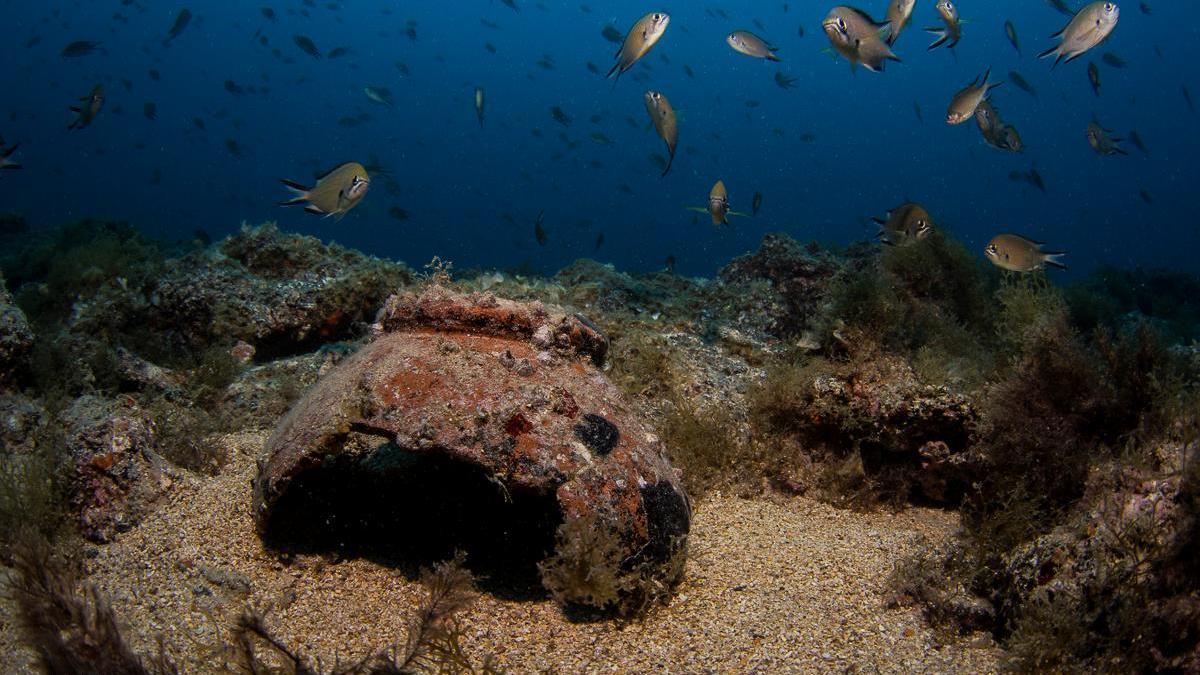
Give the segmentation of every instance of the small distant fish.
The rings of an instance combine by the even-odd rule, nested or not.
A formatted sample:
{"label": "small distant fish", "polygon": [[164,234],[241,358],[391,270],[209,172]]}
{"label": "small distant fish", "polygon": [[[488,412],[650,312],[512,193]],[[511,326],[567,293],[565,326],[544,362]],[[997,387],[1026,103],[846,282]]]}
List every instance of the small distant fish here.
{"label": "small distant fish", "polygon": [[1152,197],[1149,192],[1145,189],[1139,189],[1139,195],[1144,202],[1148,205],[1152,205],[1153,201]]}
{"label": "small distant fish", "polygon": [[335,59],[343,57],[351,53],[351,48],[344,46],[340,46],[332,49],[326,54],[326,58],[331,59]]}
{"label": "small distant fish", "polygon": [[738,30],[729,34],[725,40],[736,52],[756,58],[779,62],[780,60],[774,53],[777,49],[758,36],[746,30]]}
{"label": "small distant fish", "polygon": [[781,88],[786,89],[794,88],[796,80],[796,78],[785,75],[782,71],[776,71],[774,78],[775,83]]}
{"label": "small distant fish", "polygon": [[621,44],[624,38],[619,30],[611,24],[606,24],[602,29],[601,33],[604,38],[610,42],[616,44]]}
{"label": "small distant fish", "polygon": [[474,105],[477,118],[480,128],[483,128],[485,115],[485,90],[481,87],[477,87],[474,92]]}
{"label": "small distant fish", "polygon": [[961,39],[961,21],[956,7],[951,0],[938,0],[935,7],[944,24],[943,28],[927,28],[926,31],[938,35],[937,39],[927,47],[929,51],[944,45],[951,49],[955,48]]}
{"label": "small distant fish", "polygon": [[242,87],[232,80],[226,80],[224,83],[224,87],[227,92],[233,95],[237,96],[244,95],[245,91]]}
{"label": "small distant fish", "polygon": [[633,65],[653,48],[661,38],[669,24],[670,18],[666,13],[658,12],[653,12],[645,15],[637,21],[626,35],[621,46],[615,54],[616,61],[605,77],[611,77],[615,74],[618,81],[621,74],[629,70]]}
{"label": "small distant fish", "polygon": [[71,111],[77,114],[77,118],[68,126],[68,130],[81,129],[90,125],[101,110],[105,100],[104,90],[101,85],[96,85],[88,95],[80,99],[82,105],[69,107]]}
{"label": "small distant fish", "polygon": [[389,107],[394,107],[394,97],[388,88],[384,87],[370,86],[366,86],[363,90],[364,95],[372,102]]}
{"label": "small distant fish", "polygon": [[96,41],[78,40],[70,43],[64,47],[60,53],[63,58],[76,58],[92,54],[97,51],[102,51],[102,43]]}
{"label": "small distant fish", "polygon": [[0,140],[0,170],[18,170],[22,168],[21,164],[14,161],[11,158],[19,148],[20,144],[16,143],[6,149],[2,147],[3,143]]}
{"label": "small distant fish", "polygon": [[926,209],[918,203],[907,202],[885,213],[885,218],[871,218],[880,228],[877,237],[882,244],[893,246],[902,245],[924,240],[932,233],[934,226],[932,219]]}
{"label": "small distant fish", "polygon": [[823,21],[823,29],[835,51],[850,62],[852,66],[860,64],[874,72],[883,71],[887,60],[901,61],[881,37],[886,24],[877,23],[868,15],[860,10],[845,6],[838,6],[833,8]]}
{"label": "small distant fish", "polygon": [[393,206],[388,211],[388,215],[395,220],[402,222],[409,219],[409,213],[404,209],[397,206]]}
{"label": "small distant fish", "polygon": [[1152,11],[1151,7],[1144,1],[1139,3],[1139,8],[1141,12],[1145,15],[1151,15]]}
{"label": "small distant fish", "polygon": [[763,197],[761,192],[756,191],[753,196],[752,201],[752,208],[751,215],[756,217],[762,205]]}
{"label": "small distant fish", "polygon": [[958,92],[953,98],[948,108],[946,120],[947,124],[952,125],[960,124],[972,118],[979,104],[986,99],[989,91],[1001,85],[1003,83],[989,84],[990,67],[982,77],[982,83],[978,76],[967,86]]}
{"label": "small distant fish", "polygon": [[354,162],[348,162],[337,167],[319,179],[312,189],[287,179],[280,181],[295,194],[293,198],[280,203],[281,207],[306,203],[305,212],[328,217],[332,216],[338,220],[360,203],[367,192],[370,184],[370,176],[361,164]]}
{"label": "small distant fish", "polygon": [[605,241],[605,237],[602,231],[597,237],[594,248],[594,251],[599,251],[603,245]]}
{"label": "small distant fish", "polygon": [[150,120],[155,120],[157,117],[157,108],[155,102],[146,102],[143,108],[143,112],[145,117]]}
{"label": "small distant fish", "polygon": [[240,144],[239,144],[237,140],[232,138],[227,138],[225,142],[225,146],[228,152],[236,158],[240,159],[244,157],[246,153],[246,148]]}
{"label": "small distant fish", "polygon": [[156,81],[160,81],[161,75],[158,71],[154,69],[150,69],[147,73],[151,80]]}
{"label": "small distant fish", "polygon": [[1076,13],[1068,7],[1063,0],[1046,0],[1054,9],[1067,16],[1072,16]]}
{"label": "small distant fish", "polygon": [[993,238],[984,250],[984,256],[996,266],[1008,271],[1027,273],[1043,269],[1048,265],[1064,270],[1068,268],[1058,259],[1067,254],[1061,251],[1042,251],[1043,242],[1039,242],[1014,234],[1000,234]]}
{"label": "small distant fish", "polygon": [[179,11],[171,27],[168,32],[167,41],[173,40],[181,35],[192,19],[192,13],[186,6]]}
{"label": "small distant fish", "polygon": [[1008,73],[1008,80],[1012,82],[1017,88],[1036,98],[1037,94],[1036,90],[1030,84],[1020,73],[1014,70]]}
{"label": "small distant fish", "polygon": [[543,225],[544,219],[544,210],[539,212],[534,224],[534,233],[536,242],[541,246],[545,246],[548,241],[548,235]]}
{"label": "small distant fish", "polygon": [[1128,136],[1129,139],[1138,150],[1146,156],[1149,157],[1150,155],[1139,133],[1135,130],[1131,130]]}
{"label": "small distant fish", "polygon": [[805,35],[805,30],[803,24],[800,24],[798,27],[797,36],[802,39]]}
{"label": "small distant fish", "polygon": [[601,132],[591,132],[588,137],[596,144],[604,146],[612,145],[613,141],[608,136]]}
{"label": "small distant fish", "polygon": [[1108,156],[1116,154],[1125,155],[1129,154],[1118,145],[1123,139],[1111,136],[1112,132],[1101,126],[1099,122],[1094,120],[1088,124],[1086,131],[1086,136],[1089,144],[1097,154],[1104,156]]}
{"label": "small distant fish", "polygon": [[1189,110],[1194,114],[1195,110],[1194,104],[1189,90],[1186,85],[1181,85],[1181,92]]}
{"label": "small distant fish", "polygon": [[1025,175],[1026,181],[1044,193],[1047,191],[1044,181],[1040,173],[1034,165]]}
{"label": "small distant fish", "polygon": [[678,138],[678,130],[676,114],[668,99],[659,92],[647,91],[644,96],[646,109],[652,120],[655,129],[660,138],[666,143],[669,154],[669,158],[661,176],[665,176],[670,170],[675,154]]}
{"label": "small distant fish", "polygon": [[520,10],[516,4],[515,0],[502,0],[502,4],[503,4],[513,10],[519,12]]}
{"label": "small distant fish", "polygon": [[1011,44],[1020,56],[1021,52],[1018,39],[1015,28],[1011,20],[1006,20],[1004,26],[1005,34]]}
{"label": "small distant fish", "polygon": [[923,115],[922,110],[918,102],[914,99],[913,106],[914,112],[919,122],[923,124]]}
{"label": "small distant fish", "polygon": [[294,44],[302,51],[316,59],[322,59],[322,54],[312,39],[304,35],[295,35],[293,38]]}
{"label": "small distant fish", "polygon": [[193,117],[192,122],[193,126],[199,130],[204,131],[206,130],[206,126],[204,120],[198,117]]}
{"label": "small distant fish", "polygon": [[551,107],[550,111],[552,117],[556,122],[565,127],[570,126],[572,122],[572,118],[566,114],[560,106],[556,105]]}
{"label": "small distant fish", "polygon": [[885,21],[888,33],[886,41],[889,46],[894,45],[900,34],[909,21],[917,0],[889,0]]}
{"label": "small distant fish", "polygon": [[1039,58],[1055,56],[1054,67],[1065,58],[1068,63],[1099,44],[1109,36],[1116,27],[1119,17],[1119,9],[1114,2],[1092,2],[1080,10],[1063,29],[1053,35],[1052,38],[1061,38],[1061,43],[1039,54]]}
{"label": "small distant fish", "polygon": [[1095,95],[1099,97],[1101,85],[1099,70],[1095,63],[1089,60],[1087,68],[1087,76],[1091,87]]}
{"label": "small distant fish", "polygon": [[277,20],[277,16],[274,10],[271,7],[263,6],[260,11],[262,15],[268,20],[273,22]]}
{"label": "small distant fish", "polygon": [[1107,65],[1114,68],[1121,69],[1127,67],[1127,62],[1115,53],[1111,52],[1106,52],[1102,54],[1102,61]]}
{"label": "small distant fish", "polygon": [[665,259],[664,263],[667,273],[674,275],[676,267],[676,258],[673,254],[669,254]]}

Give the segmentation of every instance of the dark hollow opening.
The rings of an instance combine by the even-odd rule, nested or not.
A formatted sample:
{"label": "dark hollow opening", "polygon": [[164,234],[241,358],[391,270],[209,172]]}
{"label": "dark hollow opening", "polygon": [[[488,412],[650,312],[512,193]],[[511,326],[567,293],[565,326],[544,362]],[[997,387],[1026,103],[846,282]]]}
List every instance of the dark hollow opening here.
{"label": "dark hollow opening", "polygon": [[479,589],[506,599],[533,599],[545,597],[536,565],[552,552],[561,515],[555,495],[506,490],[478,467],[440,456],[408,452],[389,442],[360,457],[338,456],[297,476],[275,505],[264,536],[265,544],[285,555],[303,553],[331,554],[341,558],[363,557],[398,569],[413,579],[421,568],[452,557],[459,550],[466,552],[466,567],[476,576]]}

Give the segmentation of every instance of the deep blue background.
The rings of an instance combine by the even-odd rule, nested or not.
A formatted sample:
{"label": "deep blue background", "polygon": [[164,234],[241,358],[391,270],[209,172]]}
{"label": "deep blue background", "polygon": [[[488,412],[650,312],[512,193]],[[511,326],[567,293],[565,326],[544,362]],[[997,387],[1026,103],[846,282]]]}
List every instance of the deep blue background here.
{"label": "deep blue background", "polygon": [[[882,73],[857,72],[830,57],[820,23],[832,3],[805,2],[666,2],[517,0],[520,12],[489,0],[390,2],[184,2],[97,0],[77,3],[5,2],[0,29],[0,136],[20,143],[24,170],[0,176],[0,211],[20,211],[39,227],[87,216],[127,219],[155,236],[186,237],[197,227],[219,237],[242,223],[277,219],[284,230],[303,232],[420,266],[437,254],[461,267],[531,265],[548,272],[587,255],[633,270],[657,269],[674,253],[681,273],[707,274],[775,229],[799,238],[845,243],[874,234],[864,221],[907,198],[925,203],[937,222],[978,250],[998,231],[1017,231],[1069,250],[1074,274],[1103,262],[1197,270],[1198,117],[1183,102],[1181,84],[1200,97],[1198,30],[1194,2],[1151,0],[1151,17],[1124,1],[1120,23],[1108,44],[1055,70],[1035,57],[1067,21],[1043,0],[961,0],[965,37],[956,52],[924,49],[932,39],[919,29],[939,24],[932,0],[921,0],[895,51],[905,60]],[[377,178],[366,201],[340,223],[274,205],[287,196],[279,177],[311,184],[313,171],[373,155],[393,171],[401,193],[393,196]],[[1004,118],[1019,128],[1028,150],[1019,156],[984,147],[974,123],[949,128],[942,120],[951,95],[990,65],[998,79],[1017,68],[1039,91],[1036,100],[1008,83],[993,96]],[[615,48],[599,34],[610,21],[623,32],[642,14],[657,8],[673,16],[663,41],[615,87],[585,69],[588,60],[607,72]],[[665,151],[649,127],[641,96],[648,87],[664,92],[681,114],[680,147],[672,173],[662,179],[648,155]],[[765,196],[761,215],[718,230],[682,208],[701,204],[717,177],[727,183],[735,209],[746,210],[756,189]],[[1137,128],[1152,156],[1097,157],[1086,143],[1083,129],[1093,114],[1120,135]],[[780,66],[737,55],[723,40],[735,28],[753,29],[780,47]],[[90,129],[68,133],[69,105],[99,81],[107,87],[107,107]],[[295,34],[309,35],[324,53],[341,45],[353,49],[347,58],[314,60],[292,44]],[[58,52],[75,39],[101,40],[108,52],[66,60]],[[1047,183],[1047,195],[1008,177],[1035,162]],[[364,85],[387,86],[397,98],[392,110],[373,104],[361,93]],[[166,47],[162,42],[181,6],[196,15],[183,34]],[[479,130],[471,102],[477,84],[488,91],[487,128]],[[1084,72],[1089,58],[1101,65],[1102,95],[1094,97]],[[1004,19],[1015,22],[1024,54],[1018,57],[1003,35]],[[532,222],[544,208],[548,246],[534,243]],[[224,90],[225,79],[268,91],[237,97]],[[1100,63],[1100,54],[1111,49],[1130,64],[1123,71]],[[575,120],[565,130],[549,116],[556,104]],[[363,112],[373,119],[350,129],[337,120]],[[798,80],[785,91],[772,80],[777,68]],[[225,148],[230,137],[247,150],[240,160]],[[404,223],[387,216],[394,205],[412,214]],[[145,101],[157,103],[157,121],[142,116]],[[603,147],[588,138],[595,130],[615,142]],[[280,20],[271,24],[259,12],[273,6]],[[260,28],[272,45],[264,49],[252,37]],[[545,54],[554,59],[554,71],[534,64]],[[409,20],[416,21],[416,42],[403,34]],[[883,0],[863,5],[881,19]],[[1155,201],[1147,206],[1137,194],[1144,187]],[[729,21],[709,15],[707,8],[725,10]],[[194,129],[192,117],[203,117],[208,131]],[[559,132],[579,146],[568,151]],[[606,244],[592,252],[601,231]]]}

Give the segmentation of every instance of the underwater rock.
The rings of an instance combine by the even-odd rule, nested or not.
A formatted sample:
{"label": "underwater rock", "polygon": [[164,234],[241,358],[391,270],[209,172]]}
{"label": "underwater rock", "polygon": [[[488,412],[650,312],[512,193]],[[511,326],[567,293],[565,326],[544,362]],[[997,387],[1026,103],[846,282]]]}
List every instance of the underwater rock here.
{"label": "underwater rock", "polygon": [[154,426],[149,416],[130,398],[116,401],[93,396],[81,396],[59,415],[59,422],[65,430],[65,441],[74,469],[71,485],[71,504],[82,533],[88,540],[100,543],[109,541],[115,533],[129,529],[171,483],[165,464],[154,451]]}
{"label": "underwater rock", "polygon": [[[690,504],[660,440],[632,413],[621,392],[598,371],[608,347],[606,338],[584,317],[553,311],[537,302],[522,304],[482,294],[461,295],[436,286],[422,293],[391,296],[377,317],[374,340],[330,370],[283,419],[268,442],[254,488],[253,512],[259,532],[271,544],[321,537],[313,532],[343,524],[343,538],[389,516],[386,512],[422,490],[433,497],[405,512],[395,532],[374,533],[382,539],[413,539],[423,520],[441,518],[427,527],[433,535],[458,528],[473,529],[504,551],[454,541],[468,551],[468,566],[496,556],[520,555],[526,571],[535,576],[540,562],[544,582],[564,604],[603,605],[616,596],[560,593],[562,573],[549,583],[545,575],[598,560],[608,561],[597,573],[624,578],[620,589],[632,592],[637,577],[668,585],[677,578],[690,524]],[[611,535],[613,556],[598,554],[588,542],[564,541],[562,526],[586,521],[585,536]],[[449,511],[453,504],[475,504],[478,511]],[[359,501],[359,512],[346,512],[345,500]],[[418,485],[404,478],[416,473],[424,476]],[[387,492],[388,498],[372,501],[374,491]],[[408,541],[409,548],[424,548],[421,541]]]}
{"label": "underwater rock", "polygon": [[34,336],[23,311],[13,303],[2,276],[0,276],[0,387],[15,381],[17,372],[24,365],[33,346]]}
{"label": "underwater rock", "polygon": [[829,283],[841,267],[841,263],[814,244],[803,246],[785,234],[768,234],[763,239],[758,251],[735,258],[719,272],[720,278],[727,283],[744,283],[759,279],[768,280],[782,299],[780,310],[773,318],[774,329],[779,338],[801,335],[828,295]]}
{"label": "underwater rock", "polygon": [[247,227],[217,246],[194,254],[170,267],[172,271],[159,281],[153,299],[153,323],[175,329],[192,347],[204,347],[215,343],[243,341],[254,348],[254,358],[262,361],[311,351],[320,345],[356,336],[356,329],[365,326],[389,295],[413,279],[405,265],[385,261],[333,245],[326,245],[312,237],[282,234],[272,223],[256,227]]}
{"label": "underwater rock", "polygon": [[33,451],[37,432],[45,426],[48,417],[46,411],[34,400],[12,392],[0,395],[0,451],[11,453],[28,453]]}

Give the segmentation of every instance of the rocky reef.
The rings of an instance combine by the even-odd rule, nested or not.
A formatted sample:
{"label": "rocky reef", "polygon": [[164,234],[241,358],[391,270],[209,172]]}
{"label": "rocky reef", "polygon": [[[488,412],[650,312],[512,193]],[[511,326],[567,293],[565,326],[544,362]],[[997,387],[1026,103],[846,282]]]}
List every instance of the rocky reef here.
{"label": "rocky reef", "polygon": [[[757,251],[735,258],[712,279],[689,279],[667,272],[633,275],[584,259],[547,278],[489,270],[453,277],[443,262],[424,272],[262,225],[213,243],[162,244],[120,224],[89,221],[48,233],[6,228],[0,258],[0,462],[0,554],[20,566],[29,534],[59,546],[105,546],[134,531],[192,476],[220,476],[240,460],[236,434],[265,437],[246,519],[281,566],[309,556],[366,559],[413,577],[450,558],[478,577],[477,588],[505,599],[554,598],[573,618],[637,617],[668,601],[683,573],[694,514],[715,493],[786,500],[800,494],[861,511],[932,505],[961,512],[963,532],[956,545],[924,552],[895,574],[894,602],[921,607],[930,621],[954,630],[991,632],[1021,667],[1193,669],[1198,661],[1196,453],[1200,373],[1196,297],[1172,291],[1195,281],[1164,272],[1108,270],[1061,290],[1042,276],[1003,275],[985,266],[944,231],[897,248],[860,245],[837,251],[771,234]],[[247,618],[241,633],[273,645],[264,624]]]}

